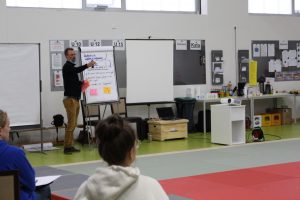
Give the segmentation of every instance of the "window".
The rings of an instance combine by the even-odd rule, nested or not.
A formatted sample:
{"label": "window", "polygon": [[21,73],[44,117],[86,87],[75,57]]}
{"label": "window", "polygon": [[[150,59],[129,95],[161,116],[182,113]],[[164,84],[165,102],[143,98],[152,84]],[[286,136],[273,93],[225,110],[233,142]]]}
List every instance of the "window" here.
{"label": "window", "polygon": [[61,8],[82,9],[86,8],[90,10],[93,8],[98,9],[102,9],[111,8],[115,10],[117,9],[125,11],[125,10],[132,11],[160,11],[181,12],[200,13],[207,14],[207,0],[6,0],[6,6],[11,7],[24,7],[47,8]]}
{"label": "window", "polygon": [[67,8],[78,9],[82,9],[82,0],[6,0],[6,4],[7,6],[16,7],[31,7],[50,8]]}
{"label": "window", "polygon": [[126,0],[126,10],[131,10],[150,11],[175,11],[192,12],[196,12],[196,4],[195,0]]}
{"label": "window", "polygon": [[86,0],[86,7],[92,7],[103,6],[107,6],[109,8],[121,8],[121,0]]}
{"label": "window", "polygon": [[[249,13],[268,14],[292,14],[292,0],[248,0],[248,11]],[[298,0],[294,0],[296,1]]]}
{"label": "window", "polygon": [[295,13],[298,13],[299,15],[300,11],[300,0],[294,0],[294,5]]}

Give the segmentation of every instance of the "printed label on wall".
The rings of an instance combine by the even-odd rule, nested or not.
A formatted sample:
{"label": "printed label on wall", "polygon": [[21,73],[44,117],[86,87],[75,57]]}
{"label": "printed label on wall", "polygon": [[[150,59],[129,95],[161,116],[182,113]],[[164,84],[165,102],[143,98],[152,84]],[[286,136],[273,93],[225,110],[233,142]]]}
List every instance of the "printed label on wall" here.
{"label": "printed label on wall", "polygon": [[190,50],[201,50],[201,40],[190,40]]}
{"label": "printed label on wall", "polygon": [[52,53],[51,56],[52,69],[61,69],[62,67],[62,54],[60,53]]}
{"label": "printed label on wall", "polygon": [[62,40],[51,40],[50,43],[50,51],[64,51],[64,41]]}
{"label": "printed label on wall", "polygon": [[96,39],[92,40],[89,40],[89,46],[93,47],[97,47],[101,46],[101,40],[97,40]]}
{"label": "printed label on wall", "polygon": [[187,50],[187,40],[176,40],[176,50]]}
{"label": "printed label on wall", "polygon": [[288,40],[279,40],[279,49],[288,49]]}
{"label": "printed label on wall", "polygon": [[115,48],[115,50],[125,50],[125,40],[113,40],[113,45]]}
{"label": "printed label on wall", "polygon": [[69,45],[69,47],[73,48],[76,52],[78,49],[78,47],[82,47],[83,45],[83,41],[81,40],[70,40]]}
{"label": "printed label on wall", "polygon": [[55,87],[63,86],[63,82],[62,71],[60,70],[58,71],[54,71],[54,83]]}

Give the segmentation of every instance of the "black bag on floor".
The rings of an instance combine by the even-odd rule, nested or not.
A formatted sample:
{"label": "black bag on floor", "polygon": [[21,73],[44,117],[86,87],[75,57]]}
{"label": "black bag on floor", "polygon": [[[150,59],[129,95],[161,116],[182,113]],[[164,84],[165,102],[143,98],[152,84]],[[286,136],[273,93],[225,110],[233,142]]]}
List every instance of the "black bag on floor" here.
{"label": "black bag on floor", "polygon": [[148,134],[149,130],[147,121],[149,120],[147,119],[143,119],[142,122],[141,132],[139,136],[138,134],[138,139],[142,141],[143,140],[147,139],[148,138]]}
{"label": "black bag on floor", "polygon": [[59,127],[64,125],[64,119],[63,115],[59,114],[53,116],[53,121],[50,123],[56,127]]}

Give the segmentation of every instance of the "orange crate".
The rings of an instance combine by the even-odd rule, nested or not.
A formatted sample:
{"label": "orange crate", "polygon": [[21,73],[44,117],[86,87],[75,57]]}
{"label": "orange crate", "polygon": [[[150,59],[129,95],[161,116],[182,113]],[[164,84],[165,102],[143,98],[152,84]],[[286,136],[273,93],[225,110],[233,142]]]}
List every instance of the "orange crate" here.
{"label": "orange crate", "polygon": [[262,127],[271,126],[271,114],[263,114],[261,115],[262,117]]}
{"label": "orange crate", "polygon": [[272,113],[271,116],[271,126],[277,126],[281,125],[281,114],[279,113]]}

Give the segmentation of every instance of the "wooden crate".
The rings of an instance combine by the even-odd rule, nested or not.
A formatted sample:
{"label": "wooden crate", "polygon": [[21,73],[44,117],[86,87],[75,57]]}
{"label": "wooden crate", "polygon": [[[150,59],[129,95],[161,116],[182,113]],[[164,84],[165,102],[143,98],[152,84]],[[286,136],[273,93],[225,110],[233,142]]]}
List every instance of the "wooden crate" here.
{"label": "wooden crate", "polygon": [[152,139],[155,140],[163,141],[168,139],[187,138],[187,135],[188,131],[187,126],[188,120],[184,119],[179,119],[181,120],[150,120],[148,121],[149,129],[149,134],[153,135],[152,136]]}
{"label": "wooden crate", "polygon": [[278,108],[275,110],[281,114],[281,124],[284,125],[288,124],[292,124],[293,120],[292,119],[292,109],[290,108]]}

